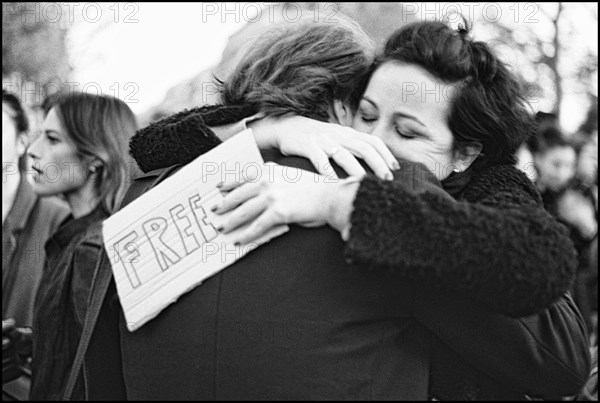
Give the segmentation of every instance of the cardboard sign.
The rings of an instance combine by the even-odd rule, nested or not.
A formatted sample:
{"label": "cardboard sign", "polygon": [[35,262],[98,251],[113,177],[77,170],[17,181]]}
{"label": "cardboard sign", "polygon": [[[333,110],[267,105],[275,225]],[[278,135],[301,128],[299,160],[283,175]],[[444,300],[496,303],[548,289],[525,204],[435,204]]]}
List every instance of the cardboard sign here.
{"label": "cardboard sign", "polygon": [[224,198],[217,187],[218,183],[251,176],[262,168],[263,161],[250,130],[245,130],[182,168],[177,172],[103,222],[104,244],[110,260],[119,296],[129,330],[134,331],[153,318],[182,295],[201,284],[204,280],[230,265],[261,244],[288,231],[288,226],[279,226],[253,244],[236,246],[228,240],[228,234],[220,234],[213,225],[215,216],[210,210]]}

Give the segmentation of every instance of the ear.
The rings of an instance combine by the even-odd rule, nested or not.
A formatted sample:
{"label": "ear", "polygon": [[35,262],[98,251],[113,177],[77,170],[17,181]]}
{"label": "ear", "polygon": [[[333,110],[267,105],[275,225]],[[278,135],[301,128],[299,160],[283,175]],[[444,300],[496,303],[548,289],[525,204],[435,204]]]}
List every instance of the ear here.
{"label": "ear", "polygon": [[88,165],[88,171],[92,174],[97,172],[103,165],[102,161],[96,158],[95,159],[89,162]]}
{"label": "ear", "polygon": [[24,133],[20,133],[17,135],[16,142],[16,151],[19,158],[23,156],[26,150],[28,141],[27,142],[27,137]]}
{"label": "ear", "polygon": [[455,152],[455,163],[459,172],[463,172],[468,169],[471,165],[481,153],[483,147],[482,144],[475,142],[471,142],[469,143],[464,143],[460,144]]}
{"label": "ear", "polygon": [[336,99],[333,103],[333,117],[335,122],[343,126],[347,126],[348,127],[352,125],[353,117],[354,119],[354,114],[349,106],[340,100]]}

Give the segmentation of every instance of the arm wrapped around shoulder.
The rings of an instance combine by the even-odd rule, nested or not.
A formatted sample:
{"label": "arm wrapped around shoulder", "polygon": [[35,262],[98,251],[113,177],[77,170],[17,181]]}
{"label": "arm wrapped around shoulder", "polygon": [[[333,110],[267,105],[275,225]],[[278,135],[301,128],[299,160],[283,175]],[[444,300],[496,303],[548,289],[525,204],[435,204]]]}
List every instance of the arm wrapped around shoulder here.
{"label": "arm wrapped around shoulder", "polygon": [[147,172],[157,169],[165,168],[175,164],[186,164],[220,144],[221,141],[210,128],[210,126],[219,126],[235,122],[256,113],[256,108],[252,106],[235,106],[216,105],[195,108],[177,113],[153,123],[137,132],[130,141],[130,152],[143,172]]}
{"label": "arm wrapped around shoulder", "polygon": [[539,195],[526,176],[509,165],[491,168],[471,180],[464,192],[464,201],[454,201],[437,193],[426,191],[417,192],[399,181],[386,182],[369,175],[362,181],[353,206],[350,237],[346,250],[347,257],[354,261],[388,269],[409,279],[422,280],[435,287],[465,294],[484,303],[492,310],[517,317],[533,314],[547,307],[570,288],[577,266],[576,252],[565,227],[553,219],[542,207]]}

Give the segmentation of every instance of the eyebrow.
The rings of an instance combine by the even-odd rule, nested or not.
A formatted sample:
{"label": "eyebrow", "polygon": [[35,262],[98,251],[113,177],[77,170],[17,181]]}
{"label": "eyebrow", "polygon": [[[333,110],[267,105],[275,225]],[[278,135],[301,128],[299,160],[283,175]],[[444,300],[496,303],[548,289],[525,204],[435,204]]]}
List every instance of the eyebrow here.
{"label": "eyebrow", "polygon": [[[404,112],[395,111],[393,115],[413,120],[414,121],[427,128],[427,125],[426,125],[415,116]],[[374,107],[378,109],[377,105],[370,99],[364,95],[362,99],[368,102]]]}

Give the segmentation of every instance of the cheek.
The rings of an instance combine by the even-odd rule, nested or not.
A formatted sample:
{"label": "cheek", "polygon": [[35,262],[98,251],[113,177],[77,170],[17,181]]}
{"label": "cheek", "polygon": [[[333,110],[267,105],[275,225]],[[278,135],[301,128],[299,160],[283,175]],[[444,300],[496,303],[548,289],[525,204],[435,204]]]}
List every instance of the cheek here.
{"label": "cheek", "polygon": [[42,173],[35,182],[34,189],[38,194],[43,195],[58,194],[67,193],[76,190],[85,184],[88,176],[86,167],[74,153],[66,152],[61,152],[59,149],[54,152],[48,152],[46,156],[40,165]]}
{"label": "cheek", "polygon": [[357,115],[354,119],[351,127],[356,130],[361,132],[370,134],[371,132],[371,128],[364,122]]}

